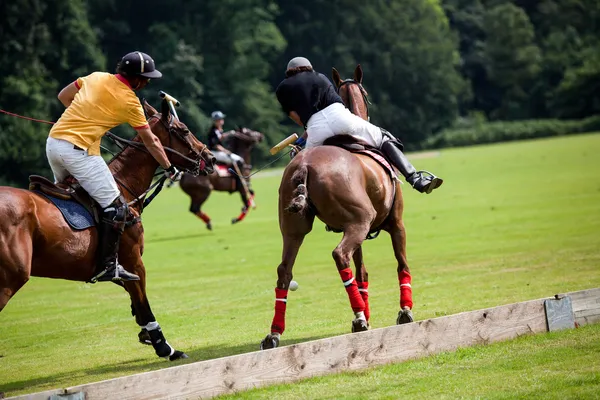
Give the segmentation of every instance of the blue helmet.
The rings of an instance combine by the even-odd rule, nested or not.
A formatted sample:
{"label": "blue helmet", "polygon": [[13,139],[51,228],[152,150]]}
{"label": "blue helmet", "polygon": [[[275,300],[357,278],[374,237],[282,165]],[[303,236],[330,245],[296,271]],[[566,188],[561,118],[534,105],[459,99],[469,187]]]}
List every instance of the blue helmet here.
{"label": "blue helmet", "polygon": [[220,111],[215,111],[211,113],[211,116],[212,120],[218,120],[223,119],[227,116],[225,114]]}

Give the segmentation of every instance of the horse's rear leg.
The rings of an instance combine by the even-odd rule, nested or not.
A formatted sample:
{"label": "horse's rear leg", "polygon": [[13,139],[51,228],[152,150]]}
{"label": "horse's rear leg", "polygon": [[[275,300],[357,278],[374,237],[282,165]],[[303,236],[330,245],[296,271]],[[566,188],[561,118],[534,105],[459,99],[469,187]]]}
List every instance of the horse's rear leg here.
{"label": "horse's rear leg", "polygon": [[362,250],[362,246],[359,246],[356,250],[353,255],[353,261],[355,266],[356,272],[356,280],[359,292],[365,304],[364,314],[368,324],[370,317],[370,310],[368,300],[368,273],[365,266],[364,267],[364,262]]}
{"label": "horse's rear leg", "polygon": [[275,311],[271,326],[271,332],[261,343],[261,349],[268,349],[277,347],[279,345],[280,337],[283,333],[285,329],[285,316],[287,304],[287,300],[289,285],[293,277],[292,270],[295,260],[305,236],[304,234],[288,235],[284,234],[283,239],[282,261],[277,268],[277,285],[275,289]]}
{"label": "horse's rear leg", "polygon": [[181,351],[174,349],[166,340],[159,325],[152,312],[146,295],[145,284],[145,269],[140,260],[135,269],[135,273],[140,277],[140,281],[130,281],[124,283],[126,289],[130,295],[132,302],[132,308],[134,308],[136,321],[142,330],[138,336],[142,343],[148,340],[155,350],[156,354],[160,357],[167,358],[172,361],[182,358],[189,357]]}
{"label": "horse's rear leg", "polygon": [[355,319],[352,324],[352,332],[364,331],[368,329],[368,322],[365,314],[366,306],[350,267],[350,260],[359,248],[369,232],[370,226],[370,222],[366,223],[351,224],[344,232],[343,238],[332,254],[335,261],[339,273],[348,295],[352,309],[355,315]]}
{"label": "horse's rear leg", "polygon": [[398,264],[397,272],[400,289],[400,311],[399,311],[396,323],[399,324],[409,323],[414,321],[413,315],[411,310],[413,305],[410,270],[409,269],[406,256],[406,233],[403,221],[400,221],[395,224],[389,232],[391,237],[395,256],[397,260]]}
{"label": "horse's rear leg", "polygon": [[15,294],[29,279],[31,271],[32,247],[31,239],[27,230],[22,231],[14,234],[12,240],[5,240],[6,235],[0,236],[0,313],[8,302]]}
{"label": "horse's rear leg", "polygon": [[241,183],[241,178],[237,182],[237,189],[240,194],[241,200],[243,204],[240,215],[237,217],[232,219],[232,224],[234,224],[243,221],[247,215],[250,208],[253,204],[253,197],[250,193],[246,193],[245,187]]}

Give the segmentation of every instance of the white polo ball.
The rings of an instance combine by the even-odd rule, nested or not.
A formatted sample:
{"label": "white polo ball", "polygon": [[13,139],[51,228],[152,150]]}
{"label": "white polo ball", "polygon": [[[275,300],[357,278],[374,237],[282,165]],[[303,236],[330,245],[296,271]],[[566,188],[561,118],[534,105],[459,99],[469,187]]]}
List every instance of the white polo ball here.
{"label": "white polo ball", "polygon": [[291,280],[289,286],[289,290],[294,291],[296,291],[297,290],[299,286],[297,282],[293,280]]}

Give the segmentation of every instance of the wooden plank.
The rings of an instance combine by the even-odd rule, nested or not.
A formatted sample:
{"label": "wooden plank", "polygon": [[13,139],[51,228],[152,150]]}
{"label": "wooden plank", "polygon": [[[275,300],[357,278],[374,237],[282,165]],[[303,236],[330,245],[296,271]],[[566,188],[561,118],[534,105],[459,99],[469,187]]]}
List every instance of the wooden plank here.
{"label": "wooden plank", "polygon": [[567,293],[565,294],[571,297],[576,324],[580,326],[595,323],[600,323],[600,288],[596,288],[592,289]]}
{"label": "wooden plank", "polygon": [[[277,383],[290,382],[318,375],[363,369],[372,366],[402,361],[440,352],[477,344],[484,344],[514,338],[520,335],[547,331],[543,300],[536,300],[469,312],[407,324],[297,344],[281,348],[205,361],[68,388],[67,393],[85,391],[87,400],[114,398],[118,394],[119,399],[168,399],[203,398]],[[39,400],[38,396],[30,400]],[[27,397],[15,398],[21,400]]]}

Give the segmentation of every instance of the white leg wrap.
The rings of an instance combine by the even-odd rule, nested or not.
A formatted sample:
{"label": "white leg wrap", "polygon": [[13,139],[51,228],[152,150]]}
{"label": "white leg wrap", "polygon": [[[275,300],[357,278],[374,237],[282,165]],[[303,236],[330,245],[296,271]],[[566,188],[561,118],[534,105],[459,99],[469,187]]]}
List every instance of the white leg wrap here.
{"label": "white leg wrap", "polygon": [[159,329],[160,327],[160,326],[157,321],[154,321],[150,322],[146,325],[140,327],[144,328],[149,331]]}

